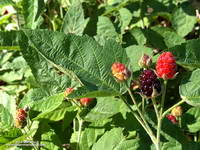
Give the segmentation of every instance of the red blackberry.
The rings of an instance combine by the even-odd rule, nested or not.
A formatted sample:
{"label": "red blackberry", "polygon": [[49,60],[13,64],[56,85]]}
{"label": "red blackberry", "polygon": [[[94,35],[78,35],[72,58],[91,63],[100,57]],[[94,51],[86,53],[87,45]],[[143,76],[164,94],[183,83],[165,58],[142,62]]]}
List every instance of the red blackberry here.
{"label": "red blackberry", "polygon": [[81,98],[80,100],[80,104],[83,106],[87,106],[95,99],[93,98]]}
{"label": "red blackberry", "polygon": [[21,108],[22,109],[17,109],[16,111],[15,126],[18,128],[24,128],[26,126],[27,122],[26,120],[27,116],[27,112],[23,109]]}
{"label": "red blackberry", "polygon": [[157,61],[156,68],[156,70],[158,77],[165,79],[165,80],[174,78],[176,74],[177,66],[176,67],[176,62],[175,58],[171,52],[166,52],[162,53],[159,57]]}
{"label": "red blackberry", "polygon": [[140,76],[139,78],[140,84],[141,93],[146,96],[149,97],[155,96],[153,92],[153,89],[155,89],[157,93],[160,93],[161,91],[161,84],[153,70],[147,69],[149,70],[144,70]]}
{"label": "red blackberry", "polygon": [[165,117],[172,122],[174,124],[176,124],[178,122],[175,116],[174,116],[170,114]]}

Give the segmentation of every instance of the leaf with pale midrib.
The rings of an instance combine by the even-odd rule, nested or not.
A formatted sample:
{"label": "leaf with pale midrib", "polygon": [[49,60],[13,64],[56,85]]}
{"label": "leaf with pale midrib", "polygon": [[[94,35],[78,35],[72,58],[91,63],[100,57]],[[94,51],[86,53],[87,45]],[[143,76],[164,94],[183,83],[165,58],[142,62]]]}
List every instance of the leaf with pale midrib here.
{"label": "leaf with pale midrib", "polygon": [[[47,62],[61,71],[65,74],[69,75],[69,71],[70,73],[76,76],[86,85],[93,88],[96,91],[107,91],[105,95],[103,93],[102,96],[113,95],[120,95],[119,91],[124,93],[123,85],[116,82],[111,73],[111,67],[114,62],[120,62],[126,64],[130,64],[126,54],[125,50],[113,40],[108,40],[103,47],[98,44],[95,40],[87,36],[81,36],[83,37],[72,35],[65,35],[64,33],[56,32],[52,32],[45,30],[25,30],[24,32],[27,37],[29,41],[26,47],[22,45],[24,49],[23,53],[27,62],[31,62],[35,61],[30,59],[32,58],[41,57],[40,63]],[[73,78],[72,76],[69,77]]]}

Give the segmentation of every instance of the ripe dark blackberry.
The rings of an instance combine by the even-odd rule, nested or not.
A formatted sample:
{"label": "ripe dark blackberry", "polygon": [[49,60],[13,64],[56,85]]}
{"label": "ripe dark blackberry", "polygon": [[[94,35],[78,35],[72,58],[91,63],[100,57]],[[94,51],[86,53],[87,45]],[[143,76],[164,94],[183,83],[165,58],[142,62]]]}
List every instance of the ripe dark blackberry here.
{"label": "ripe dark blackberry", "polygon": [[147,69],[149,70],[144,70],[140,76],[139,78],[140,84],[141,93],[144,95],[148,97],[151,97],[153,92],[153,88],[155,89],[157,93],[160,93],[161,91],[161,86],[160,82],[157,77],[157,76],[154,72],[153,70]]}

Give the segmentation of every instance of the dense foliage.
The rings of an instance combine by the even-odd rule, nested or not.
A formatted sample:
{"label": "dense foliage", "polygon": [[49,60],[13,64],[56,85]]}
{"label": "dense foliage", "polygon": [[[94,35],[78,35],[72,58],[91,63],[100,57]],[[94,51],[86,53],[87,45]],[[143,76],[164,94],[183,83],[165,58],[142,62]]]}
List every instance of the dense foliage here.
{"label": "dense foliage", "polygon": [[[59,149],[80,150],[155,150],[183,150],[200,150],[200,76],[200,52],[200,16],[197,11],[200,5],[196,0],[82,0],[0,0],[0,7],[0,127],[0,150],[14,149],[19,150],[33,149],[37,150],[42,149],[55,150]],[[159,59],[161,55],[165,59]]]}

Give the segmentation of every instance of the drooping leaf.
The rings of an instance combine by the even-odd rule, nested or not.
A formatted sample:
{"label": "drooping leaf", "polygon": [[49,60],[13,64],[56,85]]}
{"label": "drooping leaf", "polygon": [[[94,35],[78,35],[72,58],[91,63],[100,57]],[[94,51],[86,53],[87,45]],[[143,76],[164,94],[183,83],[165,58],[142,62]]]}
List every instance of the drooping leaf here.
{"label": "drooping leaf", "polygon": [[173,13],[172,14],[172,25],[173,27],[179,35],[183,37],[187,35],[190,31],[191,32],[196,22],[196,18],[194,12],[195,12],[194,9],[192,9],[190,5],[186,4],[182,4],[181,7],[175,9]]}
{"label": "drooping leaf", "polygon": [[[33,31],[29,30],[24,31],[28,38],[29,42],[21,41],[21,46],[23,49],[23,54],[26,60],[31,67],[34,75],[38,78],[47,82],[49,77],[49,80],[54,80],[49,75],[49,70],[53,70],[52,66],[63,73],[62,77],[71,76],[69,77],[75,79],[79,82],[82,81],[82,83],[93,88],[95,92],[96,91],[108,91],[100,96],[114,95],[118,95],[124,92],[124,85],[117,83],[111,74],[110,68],[114,62],[120,62],[128,65],[129,61],[123,48],[120,47],[117,43],[112,40],[107,40],[103,47],[91,38],[87,36],[80,37],[73,35],[66,35],[62,33],[58,32],[53,32],[42,30],[37,30]],[[58,87],[66,83],[59,79],[59,75],[55,76],[54,72],[54,78],[58,83]],[[51,66],[47,70],[47,63]]]}
{"label": "drooping leaf", "polygon": [[66,13],[64,18],[64,22],[62,26],[62,30],[65,34],[72,33],[78,35],[82,35],[85,28],[89,20],[90,19],[85,19],[84,17],[84,13],[81,2],[78,0],[74,0],[69,8]]}
{"label": "drooping leaf", "polygon": [[34,29],[38,28],[38,27],[41,23],[43,19],[42,20],[41,14],[44,9],[44,0],[23,0],[22,3],[23,11],[25,12],[23,12],[25,23],[25,27],[30,29]]}
{"label": "drooping leaf", "polygon": [[154,26],[156,27],[152,27],[151,29],[156,32],[160,34],[164,39],[164,41],[166,45],[168,48],[173,47],[177,45],[180,45],[185,42],[185,39],[173,31],[169,28],[164,27],[160,27]]}
{"label": "drooping leaf", "polygon": [[198,106],[200,105],[200,85],[199,87],[200,79],[199,77],[200,69],[198,69],[194,71],[183,79],[181,84],[179,88],[179,92],[182,99],[186,101],[187,103],[191,105]]}
{"label": "drooping leaf", "polygon": [[130,30],[130,34],[133,36],[136,41],[138,45],[142,45],[146,44],[147,40],[147,39],[142,31],[142,29],[138,28],[132,28],[134,29]]}
{"label": "drooping leaf", "polygon": [[103,16],[99,16],[98,18],[97,27],[97,41],[103,45],[107,39],[111,39],[118,40],[119,38],[114,26],[108,17]]}
{"label": "drooping leaf", "polygon": [[121,34],[124,34],[126,29],[130,23],[132,18],[132,13],[126,8],[122,8],[119,10],[121,25]]}

